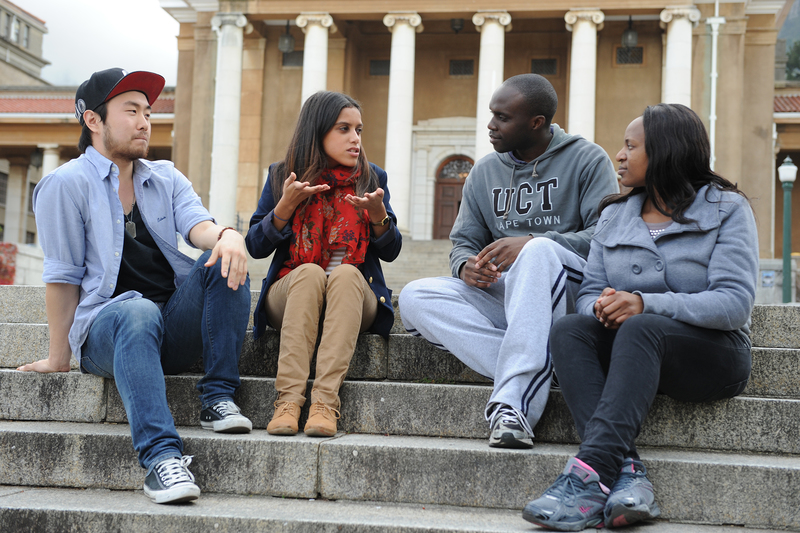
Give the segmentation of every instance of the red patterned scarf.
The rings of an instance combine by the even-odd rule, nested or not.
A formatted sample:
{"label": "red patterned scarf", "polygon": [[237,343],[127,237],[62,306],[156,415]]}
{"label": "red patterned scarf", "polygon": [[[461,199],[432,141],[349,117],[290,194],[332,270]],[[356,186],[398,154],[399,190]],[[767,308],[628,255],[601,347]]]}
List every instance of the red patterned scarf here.
{"label": "red patterned scarf", "polygon": [[281,278],[302,264],[315,263],[325,269],[330,261],[332,250],[345,248],[345,253],[342,263],[357,265],[363,263],[369,242],[369,218],[366,210],[357,208],[344,200],[348,194],[355,195],[355,184],[359,174],[353,175],[350,167],[339,166],[323,172],[316,183],[330,185],[329,190],[313,195],[296,209],[291,221],[294,238],[289,247],[289,256],[277,276]]}

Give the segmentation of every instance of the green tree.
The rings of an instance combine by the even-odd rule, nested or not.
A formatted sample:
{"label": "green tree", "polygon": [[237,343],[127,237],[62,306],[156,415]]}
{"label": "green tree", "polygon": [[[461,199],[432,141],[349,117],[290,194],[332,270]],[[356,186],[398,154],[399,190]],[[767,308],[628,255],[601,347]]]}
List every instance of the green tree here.
{"label": "green tree", "polygon": [[786,80],[800,80],[800,39],[794,41],[789,49],[786,67]]}

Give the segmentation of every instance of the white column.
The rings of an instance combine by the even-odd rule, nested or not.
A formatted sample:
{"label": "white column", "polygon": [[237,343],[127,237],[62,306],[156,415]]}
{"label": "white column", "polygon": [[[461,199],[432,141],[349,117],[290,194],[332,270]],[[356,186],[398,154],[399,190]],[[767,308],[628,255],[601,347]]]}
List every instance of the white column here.
{"label": "white column", "polygon": [[399,229],[406,232],[409,230],[411,213],[410,204],[412,145],[412,133],[414,101],[415,51],[415,34],[423,29],[420,16],[414,12],[388,13],[382,20],[392,33],[388,103],[385,167],[391,181],[392,205],[398,220]]}
{"label": "white column", "polygon": [[60,152],[58,144],[39,144],[38,148],[43,149],[42,172],[41,176],[44,177],[60,166]]}
{"label": "white column", "polygon": [[296,20],[296,24],[305,32],[301,97],[301,104],[305,102],[308,97],[319,91],[326,90],[327,84],[328,40],[329,33],[334,33],[337,29],[331,16],[327,13],[318,13],[301,13]]}
{"label": "white column", "polygon": [[238,166],[239,154],[243,29],[247,24],[246,16],[238,13],[223,13],[213,16],[212,27],[217,33],[217,51],[214,104],[214,114],[209,195],[209,210],[219,224],[226,226],[236,226],[236,200],[238,184]]}
{"label": "white column", "polygon": [[692,39],[692,28],[699,20],[701,15],[698,9],[693,6],[683,6],[681,7],[668,7],[660,13],[661,27],[666,29],[665,65],[662,98],[662,102],[669,103],[678,103],[691,107]]}
{"label": "white column", "polygon": [[487,125],[490,119],[489,105],[492,95],[504,80],[504,33],[511,30],[511,15],[505,11],[478,11],[472,18],[473,23],[481,34],[478,77],[478,90],[476,110],[475,149],[475,161],[492,152],[493,148],[489,141]]}
{"label": "white column", "polygon": [[572,38],[570,58],[569,102],[567,131],[572,134],[579,134],[593,143],[595,136],[596,89],[597,52],[597,32],[603,28],[604,12],[597,10],[586,9],[568,11],[565,15],[566,29],[572,32]]}
{"label": "white column", "polygon": [[7,188],[3,238],[4,242],[19,243],[24,242],[24,231],[27,212],[27,182],[28,162],[27,158],[9,158],[10,163]]}

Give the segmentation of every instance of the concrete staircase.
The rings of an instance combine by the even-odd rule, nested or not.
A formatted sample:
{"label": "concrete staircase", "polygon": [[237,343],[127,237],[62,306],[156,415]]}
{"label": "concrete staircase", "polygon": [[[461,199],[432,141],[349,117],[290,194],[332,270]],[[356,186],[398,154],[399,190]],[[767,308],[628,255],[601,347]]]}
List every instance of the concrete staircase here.
{"label": "concrete staircase", "polygon": [[[241,360],[242,386],[236,400],[255,425],[249,435],[220,435],[199,429],[199,405],[194,388],[200,371],[167,378],[168,399],[188,453],[195,456],[191,468],[203,493],[198,503],[173,506],[155,506],[142,493],[143,471],[138,467],[122,405],[113,381],[74,372],[51,375],[20,373],[12,369],[48,353],[43,287],[0,287],[0,531],[166,531],[397,532],[450,531],[476,532],[529,531],[536,529],[521,518],[519,510],[553,481],[579,442],[561,394],[554,390],[543,419],[536,428],[536,446],[531,450],[500,450],[487,447],[488,428],[482,414],[492,386],[451,355],[405,333],[398,319],[388,342],[375,335],[362,335],[341,395],[343,404],[339,435],[329,439],[269,436],[264,429],[272,414],[278,336],[273,331],[257,342],[248,336]],[[763,529],[800,531],[800,349],[800,307],[758,306],[753,314],[753,375],[744,396],[709,404],[684,404],[659,396],[638,441],[656,489],[664,520],[632,529],[652,533],[697,531],[711,533],[730,531],[728,524]]]}

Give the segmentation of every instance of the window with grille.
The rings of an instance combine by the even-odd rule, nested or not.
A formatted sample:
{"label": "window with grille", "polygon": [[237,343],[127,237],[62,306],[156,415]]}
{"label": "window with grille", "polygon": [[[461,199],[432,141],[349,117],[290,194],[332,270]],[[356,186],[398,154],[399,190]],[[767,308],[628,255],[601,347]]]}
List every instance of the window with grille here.
{"label": "window with grille", "polygon": [[0,172],[0,205],[4,206],[6,205],[7,197],[8,178],[8,174]]}
{"label": "window with grille", "polygon": [[531,59],[531,73],[538,74],[544,76],[554,76],[558,74],[558,63],[556,58],[545,58],[543,59]]}
{"label": "window with grille", "polygon": [[463,156],[458,156],[446,162],[441,168],[437,177],[439,179],[458,179],[463,180],[467,177],[473,166],[472,160]]}
{"label": "window with grille", "polygon": [[28,192],[28,211],[31,215],[32,214],[34,213],[32,200],[35,187],[38,184],[34,183],[29,183]]}
{"label": "window with grille", "polygon": [[283,53],[282,66],[287,67],[302,67],[303,65],[304,52],[302,50]]}
{"label": "window with grille", "polygon": [[470,59],[466,60],[450,60],[449,65],[449,76],[474,76],[474,60]]}
{"label": "window with grille", "polygon": [[390,76],[390,60],[370,60],[369,67],[369,72],[370,76]]}
{"label": "window with grille", "polygon": [[642,65],[644,60],[643,47],[639,46],[631,47],[618,46],[616,49],[616,65]]}

